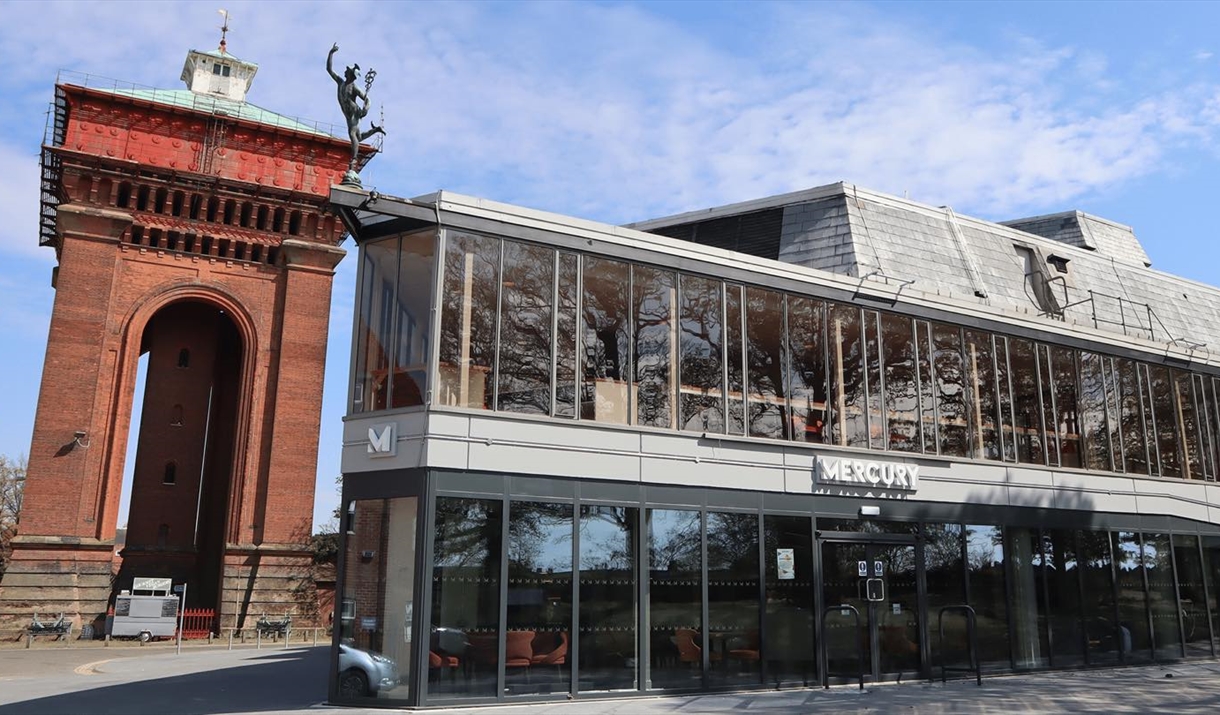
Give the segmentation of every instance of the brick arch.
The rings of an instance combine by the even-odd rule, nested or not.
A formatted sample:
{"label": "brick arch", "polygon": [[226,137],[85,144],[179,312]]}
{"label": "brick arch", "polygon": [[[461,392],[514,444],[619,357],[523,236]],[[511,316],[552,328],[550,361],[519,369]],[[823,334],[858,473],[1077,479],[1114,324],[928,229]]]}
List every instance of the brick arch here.
{"label": "brick arch", "polygon": [[[240,385],[232,463],[230,496],[224,532],[227,540],[234,541],[240,531],[237,525],[242,506],[243,481],[247,468],[258,365],[258,357],[263,347],[257,324],[249,310],[242,301],[230,292],[219,286],[195,283],[173,283],[154,288],[134,303],[121,321],[117,321],[116,331],[121,337],[115,372],[117,383],[110,411],[111,421],[104,459],[108,467],[106,484],[98,492],[97,514],[98,538],[112,537],[117,523],[124,462],[126,455],[142,339],[149,322],[162,309],[180,302],[201,302],[224,310],[236,329],[241,341]],[[119,415],[125,415],[126,421],[120,424]]]}

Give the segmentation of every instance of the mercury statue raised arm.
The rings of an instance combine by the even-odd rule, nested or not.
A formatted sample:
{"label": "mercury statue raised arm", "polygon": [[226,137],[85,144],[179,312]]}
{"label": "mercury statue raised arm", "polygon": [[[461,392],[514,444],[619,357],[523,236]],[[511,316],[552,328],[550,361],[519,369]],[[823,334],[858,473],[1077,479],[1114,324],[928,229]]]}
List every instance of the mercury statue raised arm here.
{"label": "mercury statue raised arm", "polygon": [[359,127],[360,121],[368,114],[369,104],[367,91],[371,86],[375,73],[370,69],[363,91],[357,84],[359,65],[348,66],[342,78],[333,71],[333,57],[339,48],[336,42],[331,48],[327,60],[327,71],[337,84],[337,97],[342,112],[346,120],[351,146],[352,155],[344,183],[359,183],[356,171],[360,143],[375,134],[386,134],[382,128],[370,122],[370,130],[362,132]]}

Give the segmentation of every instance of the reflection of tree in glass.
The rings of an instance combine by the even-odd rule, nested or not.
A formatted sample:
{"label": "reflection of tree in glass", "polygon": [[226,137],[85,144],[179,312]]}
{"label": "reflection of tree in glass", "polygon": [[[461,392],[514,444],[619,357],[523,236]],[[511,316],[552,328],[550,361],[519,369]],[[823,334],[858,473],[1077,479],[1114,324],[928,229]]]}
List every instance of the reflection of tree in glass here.
{"label": "reflection of tree in glass", "polygon": [[582,506],[582,516],[580,524],[581,552],[581,572],[600,570],[634,570],[632,543],[628,538],[635,528],[635,511],[620,507],[596,506]]}
{"label": "reflection of tree in glass", "polygon": [[[497,288],[499,280],[500,239],[452,232],[447,239],[442,296],[442,323],[439,341],[441,365],[465,366],[482,368],[489,373],[493,366],[495,353],[495,332]],[[458,405],[474,407],[490,407],[490,383],[486,383],[483,395],[473,393],[475,381],[470,382],[471,394],[460,394],[461,383],[458,372],[441,370],[441,376],[453,383],[444,387],[457,395]],[[469,319],[469,331],[464,331],[464,323]]]}
{"label": "reflection of tree in glass", "polygon": [[700,572],[701,555],[700,522],[699,512],[684,510],[651,510],[649,529],[649,567],[654,570]]}
{"label": "reflection of tree in glass", "polygon": [[515,501],[510,506],[508,558],[510,569],[532,572],[540,570],[563,572],[571,572],[572,506],[567,504]]}
{"label": "reflection of tree in glass", "polygon": [[[681,277],[680,337],[680,372],[683,388],[680,401],[680,426],[685,429],[723,431],[723,418],[721,411],[722,353],[721,282],[688,276]],[[698,391],[700,394],[684,394],[689,391]]]}
{"label": "reflection of tree in glass", "polygon": [[498,409],[538,414],[548,414],[550,409],[551,339],[551,312],[554,252],[548,248],[509,241],[505,245],[501,309]]}
{"label": "reflection of tree in glass", "polygon": [[722,571],[722,575],[737,579],[757,580],[758,574],[757,564],[758,520],[755,514],[716,512],[709,512],[707,523],[707,555],[709,571]]}
{"label": "reflection of tree in glass", "polygon": [[672,273],[635,265],[633,272],[635,329],[634,356],[638,424],[661,427],[671,427],[671,391],[670,375],[673,368],[671,355],[672,305],[674,289],[674,277]]}
{"label": "reflection of tree in glass", "polygon": [[498,502],[451,498],[437,498],[436,503],[436,515],[434,545],[434,562],[437,567],[456,567],[477,566],[486,571],[494,571],[497,576],[501,537],[500,506]]}
{"label": "reflection of tree in glass", "polygon": [[745,309],[747,362],[749,399],[747,419],[749,435],[774,438],[786,437],[786,410],[783,389],[784,299],[782,294],[748,287],[745,291]]}
{"label": "reflection of tree in glass", "polygon": [[[624,263],[587,257],[584,261],[583,294],[583,352],[582,417],[589,419],[598,418],[596,384],[601,381],[625,381],[628,358],[628,305],[629,267]],[[612,407],[625,411],[626,404]]]}

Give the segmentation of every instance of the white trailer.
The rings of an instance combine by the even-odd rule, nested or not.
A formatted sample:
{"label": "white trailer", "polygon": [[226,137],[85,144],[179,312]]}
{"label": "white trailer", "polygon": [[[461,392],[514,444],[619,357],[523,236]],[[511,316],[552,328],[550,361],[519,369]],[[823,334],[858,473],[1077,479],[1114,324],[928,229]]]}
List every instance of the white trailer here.
{"label": "white trailer", "polygon": [[175,596],[155,596],[121,595],[116,598],[113,622],[111,626],[111,637],[136,637],[145,642],[161,637],[174,637],[177,628],[179,599]]}

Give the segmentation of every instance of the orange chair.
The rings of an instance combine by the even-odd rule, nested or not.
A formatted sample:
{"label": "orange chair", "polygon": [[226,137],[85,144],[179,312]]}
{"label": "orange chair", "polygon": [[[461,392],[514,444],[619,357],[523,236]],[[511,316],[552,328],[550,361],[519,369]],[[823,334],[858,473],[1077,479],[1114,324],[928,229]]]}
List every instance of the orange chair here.
{"label": "orange chair", "polygon": [[442,655],[430,650],[429,653],[429,667],[434,669],[443,667],[456,668],[460,666],[460,661],[458,657],[450,655]]}
{"label": "orange chair", "polygon": [[728,656],[733,659],[743,661],[756,661],[760,660],[759,640],[759,634],[755,631],[750,631],[744,639],[743,647],[730,649],[728,652]]}
{"label": "orange chair", "polygon": [[532,657],[532,665],[561,665],[565,664],[569,646],[569,640],[567,631],[563,631],[559,633],[559,643],[554,649],[546,653],[535,653]]}
{"label": "orange chair", "polygon": [[510,631],[506,633],[505,656],[505,666],[510,667],[529,667],[533,662],[533,652],[531,644],[535,636],[535,631]]}
{"label": "orange chair", "polygon": [[[679,652],[679,660],[685,663],[702,664],[702,649],[697,641],[698,632],[692,629],[681,628],[675,630],[675,638],[674,642]],[[711,652],[708,657],[712,661],[719,661],[721,656],[717,653]]]}

